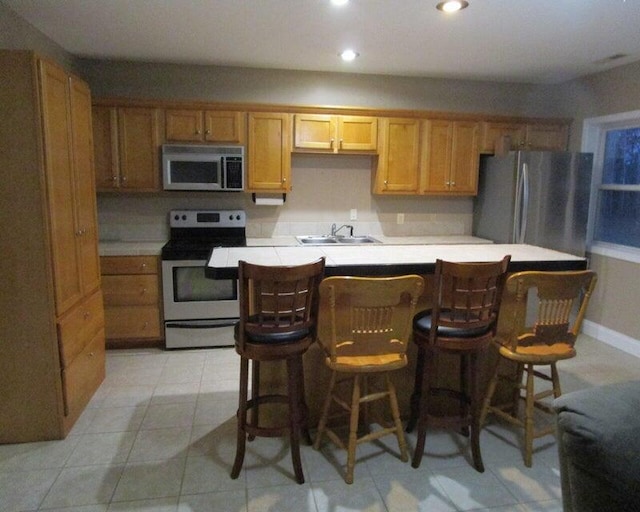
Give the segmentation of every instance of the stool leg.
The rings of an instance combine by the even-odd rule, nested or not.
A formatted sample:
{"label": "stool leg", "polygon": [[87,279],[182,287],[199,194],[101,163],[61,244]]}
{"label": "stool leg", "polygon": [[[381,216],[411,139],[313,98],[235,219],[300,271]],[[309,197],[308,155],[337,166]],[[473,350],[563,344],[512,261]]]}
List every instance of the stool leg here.
{"label": "stool leg", "polygon": [[[471,365],[469,362],[470,356],[469,354],[461,353],[459,358],[460,362],[459,374],[460,396],[459,407],[460,405],[459,414],[460,419],[469,417],[469,404],[471,395],[470,390],[470,378],[469,374],[471,371]],[[469,434],[470,426],[466,423],[461,426],[460,433],[468,438]]]}
{"label": "stool leg", "polygon": [[304,438],[305,443],[308,445],[312,445],[312,440],[310,434],[308,420],[308,407],[306,401],[306,396],[304,376],[303,365],[303,360],[301,356],[298,364],[296,366],[298,375],[297,377],[299,385],[297,389],[300,391],[297,394],[299,404],[299,408],[301,416],[301,434]]}
{"label": "stool leg", "polygon": [[533,434],[534,426],[534,403],[535,399],[534,394],[534,369],[532,364],[527,364],[526,398],[525,421],[525,467],[532,467]]}
{"label": "stool leg", "polygon": [[238,478],[244,461],[246,437],[245,426],[247,421],[248,380],[249,380],[248,370],[249,360],[241,356],[239,400],[239,405],[237,413],[237,441],[236,454],[231,474],[232,479]]}
{"label": "stool leg", "polygon": [[[253,428],[258,427],[259,417],[259,401],[258,399],[260,395],[260,362],[256,360],[252,360],[252,383],[251,396],[254,405],[251,408],[251,418],[250,423]],[[255,435],[249,435],[247,440],[252,441],[255,439]]]}
{"label": "stool leg", "polygon": [[360,391],[360,375],[356,374],[354,378],[351,404],[351,408],[349,432],[348,448],[347,469],[345,479],[346,484],[352,484],[355,464],[359,419]]}
{"label": "stool leg", "polygon": [[472,455],[475,469],[479,472],[484,472],[484,467],[481,454],[479,440],[481,427],[480,426],[480,399],[478,391],[478,353],[475,352],[470,355],[469,371],[470,369],[469,382],[470,412],[471,416],[470,435]]}
{"label": "stool leg", "polygon": [[489,373],[491,376],[484,399],[480,416],[479,422],[482,427],[486,421],[486,417],[491,407],[491,403],[497,384],[499,380],[499,376],[498,372],[500,364],[500,359],[498,358],[493,365]]}
{"label": "stool leg", "polygon": [[434,374],[433,353],[427,353],[425,350],[424,367],[424,377],[421,392],[421,399],[419,407],[418,427],[416,445],[412,462],[412,468],[419,468],[424,452],[428,419],[428,400],[431,393],[431,389],[432,383],[435,379]]}
{"label": "stool leg", "polygon": [[322,437],[326,429],[326,424],[328,419],[330,407],[333,399],[333,391],[336,381],[337,375],[337,371],[332,371],[330,379],[329,387],[323,406],[321,415],[317,429],[316,436],[313,446],[315,450],[319,449]]}
{"label": "stool leg", "polygon": [[551,365],[551,372],[554,398],[560,397],[562,393],[561,389],[559,376],[555,361]]}
{"label": "stool leg", "polygon": [[420,412],[420,405],[424,374],[424,368],[425,350],[422,344],[418,344],[418,349],[416,363],[416,369],[414,383],[414,388],[410,398],[410,416],[406,428],[407,433],[411,432],[415,428]]}
{"label": "stool leg", "polygon": [[299,368],[301,361],[301,357],[290,357],[286,359],[287,371],[287,384],[288,388],[287,392],[289,405],[290,448],[296,481],[300,484],[304,483],[304,478],[301,461],[300,452],[300,428],[302,420],[300,406],[301,404],[299,392],[299,379],[300,373]]}
{"label": "stool leg", "polygon": [[396,392],[395,387],[390,378],[389,371],[385,375],[389,397],[391,411],[395,426],[395,430],[400,452],[400,457],[403,462],[408,462],[408,454],[406,442],[404,437],[402,424],[400,416]]}

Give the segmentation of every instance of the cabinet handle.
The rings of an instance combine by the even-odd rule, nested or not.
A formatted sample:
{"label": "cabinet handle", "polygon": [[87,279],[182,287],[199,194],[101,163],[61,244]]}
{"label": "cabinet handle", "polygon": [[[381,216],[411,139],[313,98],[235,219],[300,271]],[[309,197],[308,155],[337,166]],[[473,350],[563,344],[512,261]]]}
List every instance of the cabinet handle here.
{"label": "cabinet handle", "polygon": [[147,293],[147,289],[146,288],[142,288],[141,290],[141,294],[144,295]]}
{"label": "cabinet handle", "polygon": [[88,320],[91,316],[90,312],[89,311],[85,311],[83,315],[84,320]]}
{"label": "cabinet handle", "polygon": [[200,135],[200,130],[198,129],[196,129],[195,133],[196,135]]}
{"label": "cabinet handle", "polygon": [[340,149],[344,148],[343,147],[343,139],[340,139]]}
{"label": "cabinet handle", "polygon": [[205,129],[205,134],[208,135],[211,133],[209,129],[207,129],[206,131]]}
{"label": "cabinet handle", "polygon": [[146,263],[142,263],[140,267],[141,267],[141,270],[145,270],[147,266],[147,264]]}
{"label": "cabinet handle", "polygon": [[331,138],[330,141],[330,148],[333,148],[334,146],[334,142],[335,142],[334,138]]}
{"label": "cabinet handle", "polygon": [[121,180],[123,183],[127,182],[128,178],[126,176],[122,176]]}
{"label": "cabinet handle", "polygon": [[456,187],[454,186],[456,185],[455,182],[451,182],[450,184],[452,187]]}
{"label": "cabinet handle", "polygon": [[89,358],[93,358],[95,356],[94,352],[90,352],[88,355]]}

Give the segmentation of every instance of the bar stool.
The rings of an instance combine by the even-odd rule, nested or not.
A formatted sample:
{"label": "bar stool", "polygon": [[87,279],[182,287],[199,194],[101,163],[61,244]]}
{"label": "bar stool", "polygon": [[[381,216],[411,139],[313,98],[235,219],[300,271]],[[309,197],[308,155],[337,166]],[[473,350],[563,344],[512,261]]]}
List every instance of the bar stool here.
{"label": "bar stool", "polygon": [[[579,271],[549,272],[532,271],[516,273],[510,276],[506,283],[494,344],[499,352],[482,409],[481,426],[485,421],[487,414],[492,413],[524,430],[524,462],[527,467],[532,467],[533,439],[555,433],[555,421],[545,428],[534,429],[534,409],[553,415],[552,404],[542,401],[549,396],[557,398],[562,394],[556,365],[558,361],[575,357],[576,353],[574,346],[591,296],[597,280],[595,271]],[[501,381],[506,384],[505,388],[511,389],[510,398],[506,403],[492,404],[492,400],[497,384]],[[536,377],[539,381],[551,383],[551,389],[534,392]],[[536,318],[528,318],[528,303],[535,304]],[[521,399],[525,402],[524,415],[520,417],[518,405]],[[501,366],[510,366],[512,371],[501,373],[497,370]],[[549,375],[538,370],[542,366],[549,367]],[[523,385],[523,375],[526,371],[526,381]]]}
{"label": "bar stool", "polygon": [[[395,387],[390,378],[390,372],[404,368],[407,364],[406,351],[411,332],[411,321],[424,286],[423,278],[416,275],[387,278],[329,277],[320,284],[320,293],[324,306],[326,301],[328,308],[323,311],[318,339],[326,355],[325,362],[332,373],[314,445],[317,450],[325,433],[339,448],[347,449],[347,466],[345,483],[352,484],[357,444],[374,440],[393,433],[398,441],[401,460],[408,461],[408,454],[399,412]],[[384,419],[377,422],[383,427],[358,437],[361,403],[366,407],[371,401],[388,398],[392,417],[391,427]],[[328,425],[330,410],[334,404],[349,415],[349,427],[348,442],[344,443],[332,425]],[[369,389],[369,377],[383,377],[385,384],[381,389]],[[351,384],[350,398],[343,398],[339,390],[341,383]],[[339,373],[346,377],[338,383]]]}
{"label": "bar stool", "polygon": [[[324,274],[325,258],[315,262],[297,266],[261,266],[239,261],[240,320],[235,331],[235,348],[241,359],[239,402],[237,417],[237,450],[230,478],[237,479],[243,465],[247,436],[251,441],[255,436],[274,437],[289,435],[295,478],[298,483],[305,483],[301,462],[299,442],[302,431],[310,445],[304,387],[302,356],[313,342],[316,335],[318,304],[318,287]],[[262,393],[260,387],[260,364],[267,361],[286,361],[287,375],[286,394],[270,392]],[[259,412],[265,405],[288,404],[288,419],[275,425],[264,425],[259,422]],[[248,395],[250,360],[252,364],[251,387],[251,399]]]}
{"label": "bar stool", "polygon": [[[413,337],[419,349],[407,432],[418,425],[417,440],[412,465],[419,468],[424,452],[427,426],[458,427],[464,435],[470,435],[471,446],[474,468],[480,472],[484,471],[479,444],[480,416],[482,401],[479,391],[479,371],[478,358],[489,346],[494,333],[500,300],[510,256],[506,255],[500,262],[476,263],[456,263],[437,260],[435,270],[432,309],[421,312],[414,319]],[[461,360],[457,387],[438,381],[439,357],[445,354],[455,355]],[[434,414],[430,401],[439,396],[452,399],[459,403],[459,414]]]}

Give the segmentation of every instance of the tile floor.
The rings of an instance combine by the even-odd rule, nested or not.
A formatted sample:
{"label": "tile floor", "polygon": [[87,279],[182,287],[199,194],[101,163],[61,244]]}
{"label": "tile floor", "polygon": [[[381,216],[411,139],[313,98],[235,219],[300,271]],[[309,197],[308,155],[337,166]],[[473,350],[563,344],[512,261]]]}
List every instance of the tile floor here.
{"label": "tile floor", "polygon": [[[483,431],[481,441],[486,471],[481,475],[470,467],[466,439],[443,432],[429,432],[427,452],[419,470],[399,461],[394,438],[388,437],[389,442],[360,446],[354,484],[348,487],[341,478],[345,454],[326,445],[319,453],[304,445],[303,460],[307,484],[294,484],[287,443],[279,439],[260,439],[250,444],[240,479],[230,480],[229,473],[235,450],[235,419],[238,359],[233,349],[220,349],[168,352],[158,350],[108,351],[106,380],[67,439],[60,441],[0,446],[0,512],[41,510],[75,512],[133,511],[184,512],[345,512],[358,511],[385,512],[490,510],[496,512],[561,511],[559,474],[555,442],[551,436],[537,442],[533,468],[524,468],[517,436],[509,426],[492,423]],[[564,392],[604,383],[640,379],[638,359],[584,336],[579,340],[578,357],[559,366]],[[411,449],[415,444],[415,435],[407,436]]]}

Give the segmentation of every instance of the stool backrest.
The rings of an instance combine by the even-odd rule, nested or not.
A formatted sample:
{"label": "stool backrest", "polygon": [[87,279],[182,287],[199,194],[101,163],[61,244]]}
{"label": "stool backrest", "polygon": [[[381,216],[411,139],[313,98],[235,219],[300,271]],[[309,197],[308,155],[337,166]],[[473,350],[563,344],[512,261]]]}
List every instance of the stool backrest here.
{"label": "stool backrest", "polygon": [[290,334],[307,331],[315,335],[318,310],[318,288],[324,274],[325,257],[311,263],[295,266],[270,266],[256,265],[243,261],[239,261],[240,320],[238,342],[240,349],[245,341],[245,332],[255,338],[270,336],[282,334]]}
{"label": "stool backrest", "polygon": [[329,331],[321,341],[330,358],[334,363],[339,356],[363,356],[393,354],[405,355],[412,327],[412,319],[415,312],[417,302],[424,288],[424,280],[418,274],[405,276],[377,278],[351,277],[330,277],[323,280],[320,286],[320,293],[323,303],[328,303],[328,317]]}
{"label": "stool backrest", "polygon": [[510,261],[510,255],[506,255],[501,261],[476,263],[455,263],[437,259],[434,278],[432,319],[431,323],[430,342],[434,341],[437,334],[438,326],[462,330],[475,330],[484,328],[494,325],[497,319],[502,293],[507,275],[507,268]]}
{"label": "stool backrest", "polygon": [[[586,270],[553,272],[531,271],[515,273],[508,278],[503,295],[497,332],[497,341],[513,350],[518,346],[531,346],[541,344],[552,345],[556,343],[566,343],[573,346],[578,335],[586,310],[597,280],[596,272]],[[527,319],[529,298],[535,301],[536,310],[535,319]]]}

